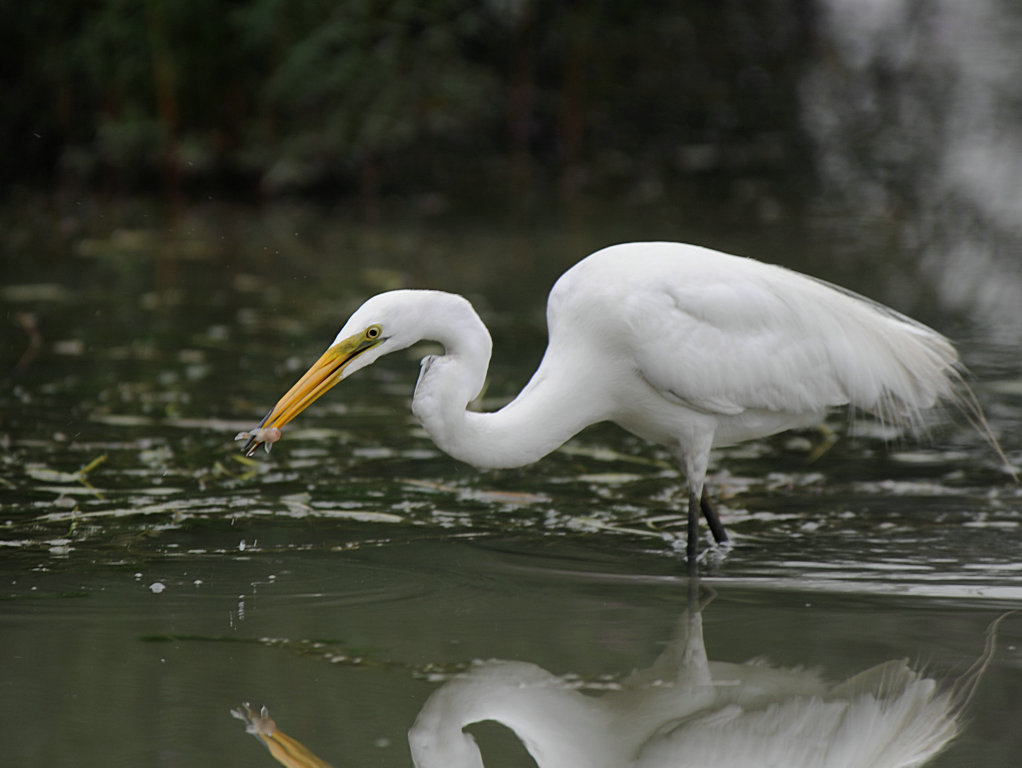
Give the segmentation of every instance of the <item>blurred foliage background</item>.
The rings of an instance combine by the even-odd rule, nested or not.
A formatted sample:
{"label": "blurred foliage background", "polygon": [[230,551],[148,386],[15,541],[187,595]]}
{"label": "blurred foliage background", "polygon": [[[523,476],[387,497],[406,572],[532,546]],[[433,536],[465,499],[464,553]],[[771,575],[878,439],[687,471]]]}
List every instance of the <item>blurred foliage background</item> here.
{"label": "blurred foliage background", "polygon": [[813,3],[796,1],[626,0],[250,0],[50,0],[45,3],[0,3],[5,98],[0,103],[0,172],[8,196],[31,187],[112,194],[158,193],[175,199],[219,194],[262,200],[289,196],[349,198],[370,218],[383,201],[396,200],[440,211],[454,205],[571,203],[585,197],[653,199],[676,194],[695,178],[704,186],[714,178],[790,169],[811,167],[798,116],[798,79],[813,48]]}

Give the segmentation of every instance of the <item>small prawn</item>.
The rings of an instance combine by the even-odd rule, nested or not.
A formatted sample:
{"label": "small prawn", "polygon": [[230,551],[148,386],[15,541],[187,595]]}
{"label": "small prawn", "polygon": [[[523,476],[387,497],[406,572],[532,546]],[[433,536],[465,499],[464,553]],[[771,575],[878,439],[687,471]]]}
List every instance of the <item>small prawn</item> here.
{"label": "small prawn", "polygon": [[251,456],[260,445],[263,445],[267,454],[270,451],[272,444],[281,439],[282,435],[281,429],[274,427],[257,427],[252,430],[240,432],[235,437],[235,441],[248,440],[243,449],[246,456]]}

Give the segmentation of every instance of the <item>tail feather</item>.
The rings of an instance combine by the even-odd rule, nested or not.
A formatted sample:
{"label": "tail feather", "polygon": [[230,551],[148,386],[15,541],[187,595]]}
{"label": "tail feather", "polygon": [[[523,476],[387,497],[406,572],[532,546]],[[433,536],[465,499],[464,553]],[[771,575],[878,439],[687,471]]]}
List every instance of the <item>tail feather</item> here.
{"label": "tail feather", "polygon": [[835,285],[822,283],[852,299],[843,312],[830,315],[838,327],[833,329],[832,338],[857,339],[859,346],[835,344],[831,351],[836,368],[845,371],[844,381],[852,405],[872,414],[882,422],[908,428],[913,434],[925,436],[935,415],[948,406],[958,412],[990,445],[1013,478],[1018,481],[1018,471],[1009,461],[992,431],[973,390],[966,381],[967,372],[955,348],[947,338],[930,328],[890,308]]}

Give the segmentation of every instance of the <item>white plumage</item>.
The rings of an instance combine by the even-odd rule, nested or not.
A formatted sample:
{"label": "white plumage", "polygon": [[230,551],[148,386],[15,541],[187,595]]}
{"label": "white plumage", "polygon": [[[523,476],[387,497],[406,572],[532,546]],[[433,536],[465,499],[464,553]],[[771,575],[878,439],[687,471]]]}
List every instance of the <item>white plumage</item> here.
{"label": "white plumage", "polygon": [[[958,355],[949,341],[935,331],[884,306],[824,282],[784,268],[691,245],[655,242],[615,245],[592,254],[564,273],[551,290],[548,303],[549,346],[533,378],[512,402],[492,414],[466,410],[483,388],[491,352],[491,336],[469,302],[459,295],[435,291],[398,290],[371,297],[348,320],[329,349],[262,421],[262,428],[279,428],[340,380],[389,353],[428,339],[444,345],[444,355],[425,357],[411,407],[437,446],[453,457],[482,468],[516,467],[538,461],[590,424],[608,420],[670,450],[687,476],[689,487],[689,562],[695,563],[698,518],[710,449],[818,423],[832,406],[850,406],[875,414],[880,420],[917,430],[924,425],[927,411],[943,401],[956,404],[997,448],[970,391],[963,383]],[[702,508],[719,542],[727,538],[705,500]],[[254,436],[245,447],[250,453],[261,441]]]}

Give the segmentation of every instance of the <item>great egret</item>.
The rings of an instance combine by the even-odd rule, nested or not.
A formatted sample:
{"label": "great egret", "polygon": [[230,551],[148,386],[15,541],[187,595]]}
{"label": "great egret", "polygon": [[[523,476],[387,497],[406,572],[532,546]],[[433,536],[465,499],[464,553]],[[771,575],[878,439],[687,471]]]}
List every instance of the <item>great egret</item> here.
{"label": "great egret", "polygon": [[441,343],[445,354],[424,357],[411,408],[434,442],[449,455],[480,468],[511,468],[538,461],[590,424],[608,420],[669,450],[688,480],[688,563],[694,568],[698,552],[698,522],[701,508],[718,543],[728,539],[703,492],[710,450],[821,422],[828,408],[847,405],[873,413],[883,421],[916,429],[924,425],[924,412],[943,401],[958,405],[997,448],[973,395],[963,381],[960,360],[952,344],[939,333],[891,309],[830,284],[781,267],[696,246],[665,242],[618,244],[593,253],[565,272],[552,287],[546,308],[550,342],[538,370],[515,399],[497,412],[481,413],[466,410],[483,388],[491,352],[491,336],[470,303],[460,295],[431,290],[395,290],[369,298],[347,321],[327,350],[278,402],[253,432],[240,433],[247,454],[280,438],[280,429],[338,382],[384,356],[426,339]]}

